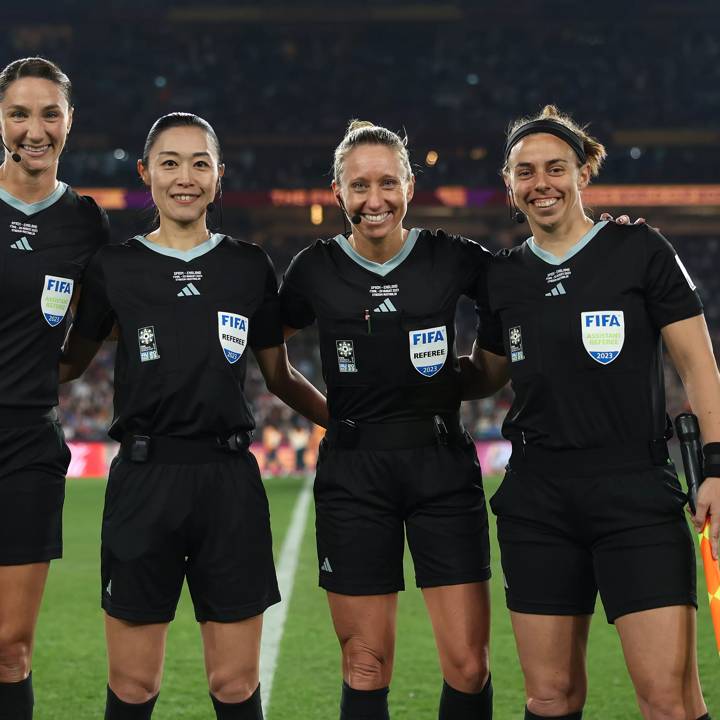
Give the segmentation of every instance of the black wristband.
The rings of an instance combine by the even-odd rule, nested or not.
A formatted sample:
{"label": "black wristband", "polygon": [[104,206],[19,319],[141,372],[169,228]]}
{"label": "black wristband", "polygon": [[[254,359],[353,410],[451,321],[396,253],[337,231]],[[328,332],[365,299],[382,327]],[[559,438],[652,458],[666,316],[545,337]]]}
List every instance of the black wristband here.
{"label": "black wristband", "polygon": [[720,477],[720,442],[713,442],[704,445],[703,450],[704,461],[703,472],[703,477]]}

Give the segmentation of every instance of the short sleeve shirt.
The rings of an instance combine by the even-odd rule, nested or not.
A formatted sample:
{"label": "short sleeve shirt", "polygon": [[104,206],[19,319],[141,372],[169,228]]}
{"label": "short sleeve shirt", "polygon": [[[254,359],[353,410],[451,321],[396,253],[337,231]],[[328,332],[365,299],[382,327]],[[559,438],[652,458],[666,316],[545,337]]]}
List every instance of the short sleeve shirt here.
{"label": "short sleeve shirt", "polygon": [[422,419],[435,414],[452,414],[459,410],[461,388],[455,344],[454,316],[459,298],[464,294],[483,306],[487,305],[486,272],[492,256],[483,247],[465,238],[427,230],[412,229],[398,255],[382,264],[374,263],[359,255],[344,236],[318,241],[295,257],[284,277],[280,292],[283,324],[299,329],[318,321],[323,374],[327,387],[329,412],[333,419],[369,422],[386,422]]}
{"label": "short sleeve shirt", "polygon": [[90,197],[80,196],[63,183],[59,183],[55,191],[41,202],[24,203],[0,188],[0,407],[50,409],[58,404],[58,367],[61,348],[65,337],[73,294],[83,282],[86,265],[93,254],[110,240],[107,216]]}
{"label": "short sleeve shirt", "polygon": [[126,433],[184,437],[216,436],[254,428],[252,414],[243,392],[248,346],[258,350],[283,344],[275,273],[269,258],[259,246],[217,234],[190,251],[178,251],[160,246],[141,236],[100,251],[89,266],[75,326],[78,335],[95,341],[105,338],[116,321],[120,331],[115,371],[114,419],[109,435],[120,440]]}
{"label": "short sleeve shirt", "polygon": [[666,417],[660,331],[665,325],[701,314],[702,305],[684,265],[668,241],[648,226],[620,226],[603,222],[597,224],[561,259],[537,247],[532,238],[514,249],[500,253],[494,260],[489,275],[490,306],[496,322],[481,326],[477,343],[489,349],[502,340],[516,397],[503,426],[504,436],[554,449],[607,447],[658,440],[664,435]]}

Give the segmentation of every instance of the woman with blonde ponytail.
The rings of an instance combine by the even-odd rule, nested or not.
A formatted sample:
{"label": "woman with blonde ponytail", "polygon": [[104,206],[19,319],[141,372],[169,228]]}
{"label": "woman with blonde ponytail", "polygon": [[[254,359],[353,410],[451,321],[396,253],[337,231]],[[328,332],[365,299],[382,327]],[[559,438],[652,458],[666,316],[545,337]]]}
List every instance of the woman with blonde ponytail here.
{"label": "woman with blonde ponytail", "polygon": [[[388,695],[393,666],[398,591],[404,588],[402,557],[406,533],[413,558],[417,585],[421,587],[432,623],[444,680],[440,699],[439,720],[489,720],[492,716],[492,688],[489,672],[489,550],[487,516],[481,474],[473,442],[459,421],[459,408],[464,389],[464,371],[474,367],[455,353],[454,317],[459,296],[466,295],[482,307],[487,307],[485,280],[491,254],[468,239],[403,225],[415,185],[405,140],[386,128],[354,120],[335,152],[332,188],[338,204],[351,224],[351,233],[316,242],[295,257],[284,277],[280,293],[286,338],[317,320],[330,417],[329,431],[321,446],[315,488],[319,584],[327,591],[331,614],[342,652],[343,683],[340,716],[342,720],[382,720],[389,718]],[[501,345],[476,354],[486,364],[478,394],[489,394],[505,382],[505,375],[491,372],[503,349]]]}

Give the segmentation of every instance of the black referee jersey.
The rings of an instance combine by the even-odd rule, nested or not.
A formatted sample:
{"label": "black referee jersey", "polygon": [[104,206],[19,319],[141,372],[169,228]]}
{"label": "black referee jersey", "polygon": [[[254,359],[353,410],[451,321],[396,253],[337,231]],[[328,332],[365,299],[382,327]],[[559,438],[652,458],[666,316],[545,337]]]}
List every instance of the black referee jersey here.
{"label": "black referee jersey", "polygon": [[297,255],[289,266],[279,292],[284,324],[299,329],[318,321],[323,373],[327,388],[329,410],[332,418],[369,422],[404,421],[457,412],[461,398],[460,376],[455,347],[454,318],[458,299],[463,294],[486,306],[485,276],[492,255],[475,242],[439,231],[412,229],[398,255],[379,265],[360,256],[343,235],[317,241]]}
{"label": "black referee jersey", "polygon": [[24,203],[0,188],[0,407],[50,409],[58,404],[58,367],[60,351],[65,335],[69,307],[74,288],[82,283],[84,270],[90,258],[109,238],[109,227],[106,213],[98,207],[92,198],[78,195],[64,183],[59,183],[55,191],[41,202]]}
{"label": "black referee jersey", "polygon": [[619,447],[629,443],[646,443],[664,437],[666,415],[660,331],[665,325],[700,314],[703,307],[687,271],[667,239],[647,226],[623,226],[599,222],[561,259],[538,247],[531,238],[518,247],[501,252],[493,261],[488,281],[493,316],[480,325],[478,344],[491,350],[502,336],[516,398],[502,427],[505,437],[551,449]]}
{"label": "black referee jersey", "polygon": [[107,336],[116,320],[121,330],[115,364],[114,420],[108,434],[119,441],[125,433],[183,437],[222,436],[235,431],[253,429],[254,421],[243,391],[248,345],[258,350],[283,344],[275,275],[270,259],[260,247],[216,233],[210,239],[189,251],[178,251],[152,243],[142,236],[102,249],[88,266],[75,326],[77,335],[99,341]]}

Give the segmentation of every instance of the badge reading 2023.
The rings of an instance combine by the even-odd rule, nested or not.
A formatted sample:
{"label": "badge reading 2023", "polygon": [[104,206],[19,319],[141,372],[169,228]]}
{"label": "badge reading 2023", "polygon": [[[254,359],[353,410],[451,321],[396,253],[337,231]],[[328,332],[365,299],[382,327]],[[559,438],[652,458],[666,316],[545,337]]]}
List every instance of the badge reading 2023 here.
{"label": "badge reading 2023", "polygon": [[446,326],[438,326],[438,327],[409,331],[409,342],[410,358],[413,365],[418,372],[425,377],[432,377],[440,371],[445,363],[447,355],[447,335]]}
{"label": "badge reading 2023", "polygon": [[226,358],[230,364],[236,363],[240,358],[246,348],[249,322],[247,317],[238,314],[222,311],[218,311],[218,332],[220,343]]}
{"label": "badge reading 2023", "polygon": [[61,323],[70,305],[72,297],[74,285],[73,279],[66,278],[49,275],[45,275],[43,290],[41,298],[41,309],[45,320],[52,328]]}
{"label": "badge reading 2023", "polygon": [[620,310],[590,311],[581,313],[581,324],[582,338],[585,349],[594,360],[603,365],[613,362],[619,355],[624,344],[625,334],[624,312]]}

